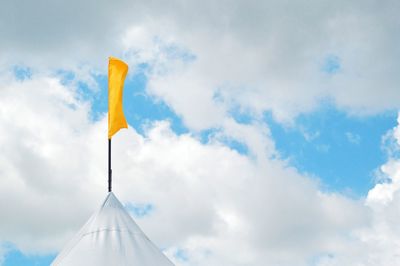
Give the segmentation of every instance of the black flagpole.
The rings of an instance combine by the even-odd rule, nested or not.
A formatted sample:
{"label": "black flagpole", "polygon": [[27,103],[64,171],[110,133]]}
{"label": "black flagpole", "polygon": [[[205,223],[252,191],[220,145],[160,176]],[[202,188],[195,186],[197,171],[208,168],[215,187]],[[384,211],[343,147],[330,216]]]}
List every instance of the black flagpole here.
{"label": "black flagpole", "polygon": [[112,177],[111,160],[111,139],[112,138],[108,139],[108,192],[111,192],[112,190]]}

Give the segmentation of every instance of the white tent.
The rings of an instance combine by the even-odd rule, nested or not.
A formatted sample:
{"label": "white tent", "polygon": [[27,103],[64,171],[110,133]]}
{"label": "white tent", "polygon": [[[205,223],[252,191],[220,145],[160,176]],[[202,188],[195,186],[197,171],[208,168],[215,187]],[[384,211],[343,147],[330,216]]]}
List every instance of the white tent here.
{"label": "white tent", "polygon": [[133,220],[113,193],[110,191],[101,207],[89,220],[75,237],[60,253],[51,265],[54,266],[173,266],[173,264],[147,237]]}

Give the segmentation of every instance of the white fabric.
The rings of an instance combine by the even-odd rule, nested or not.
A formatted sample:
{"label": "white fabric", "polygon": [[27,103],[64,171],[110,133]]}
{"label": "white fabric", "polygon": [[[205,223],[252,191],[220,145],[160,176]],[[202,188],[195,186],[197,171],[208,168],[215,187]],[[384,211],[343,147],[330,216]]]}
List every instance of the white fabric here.
{"label": "white fabric", "polygon": [[54,266],[174,266],[167,258],[147,237],[133,220],[112,192],[107,195],[107,196],[99,211],[94,214],[75,237],[60,253],[51,265]]}

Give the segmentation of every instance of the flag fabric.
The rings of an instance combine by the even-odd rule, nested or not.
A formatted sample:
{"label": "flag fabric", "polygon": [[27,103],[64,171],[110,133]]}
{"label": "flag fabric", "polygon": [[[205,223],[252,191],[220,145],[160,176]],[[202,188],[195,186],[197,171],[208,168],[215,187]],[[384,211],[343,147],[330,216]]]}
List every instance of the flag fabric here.
{"label": "flag fabric", "polygon": [[123,111],[123,90],[125,78],[127,74],[128,70],[128,65],[121,60],[113,57],[109,57],[108,74],[108,138],[111,139],[113,135],[119,131],[119,129],[128,127]]}

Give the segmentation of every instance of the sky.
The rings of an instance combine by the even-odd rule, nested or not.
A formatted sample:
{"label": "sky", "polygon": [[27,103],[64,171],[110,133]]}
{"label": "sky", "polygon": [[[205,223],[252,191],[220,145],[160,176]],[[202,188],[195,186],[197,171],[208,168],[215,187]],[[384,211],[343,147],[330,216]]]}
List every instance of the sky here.
{"label": "sky", "polygon": [[107,194],[107,67],[109,55],[120,58],[130,65],[124,91],[124,111],[130,128],[120,131],[113,139],[113,190],[138,224],[154,243],[178,266],[383,266],[400,264],[400,74],[400,1],[336,1],[315,0],[285,1],[225,1],[138,1],[134,0],[108,1],[27,1],[2,1],[0,15],[0,266],[28,265],[47,266],[100,205]]}

